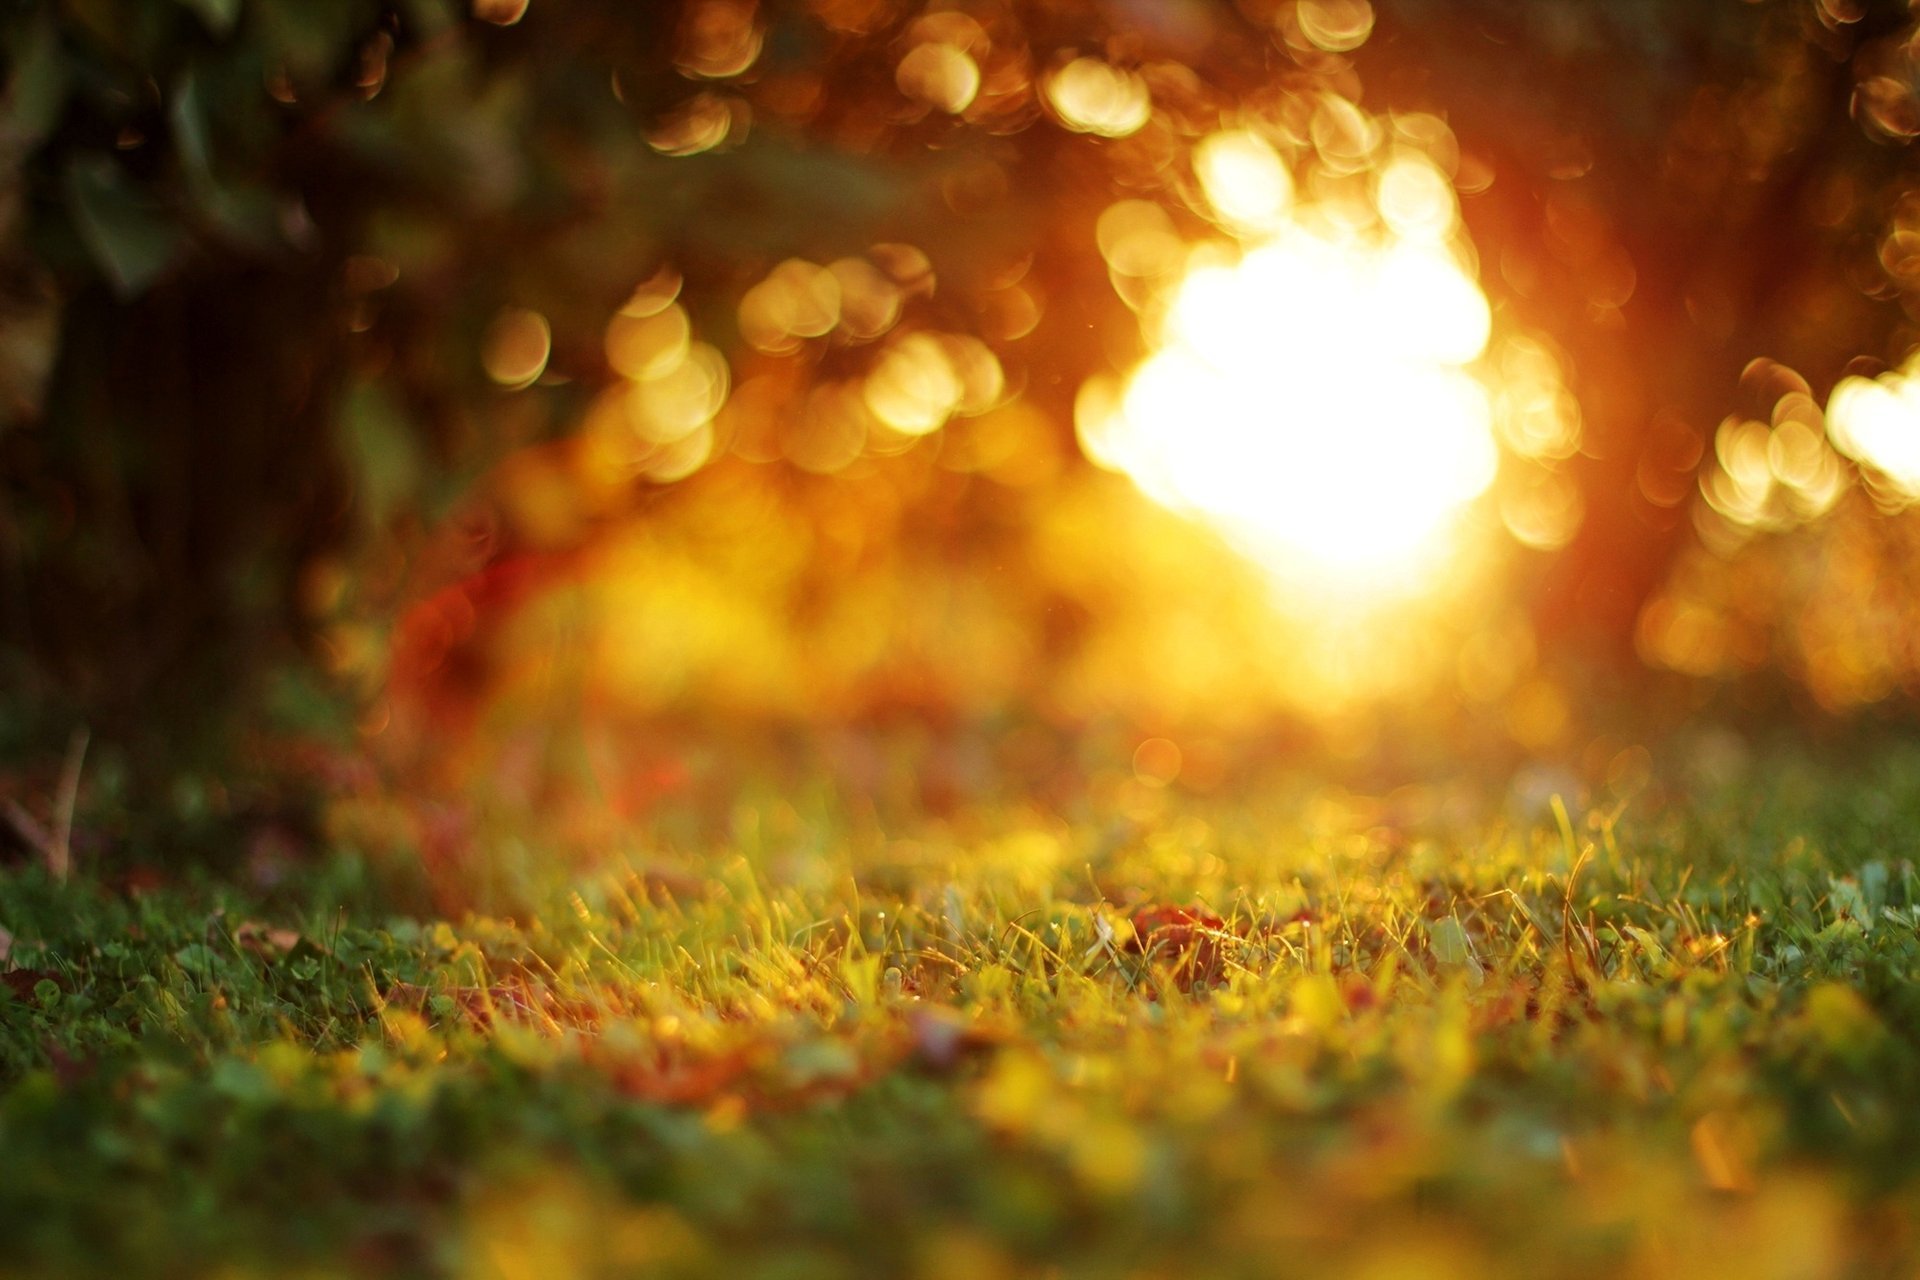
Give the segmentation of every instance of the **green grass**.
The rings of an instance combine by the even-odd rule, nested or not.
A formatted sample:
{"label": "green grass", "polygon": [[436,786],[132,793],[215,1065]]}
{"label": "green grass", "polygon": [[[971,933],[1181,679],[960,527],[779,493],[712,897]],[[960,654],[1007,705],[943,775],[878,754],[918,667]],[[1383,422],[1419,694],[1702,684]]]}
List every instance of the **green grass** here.
{"label": "green grass", "polygon": [[[1067,822],[1010,802],[889,835],[828,801],[745,800],[719,847],[640,854],[553,886],[521,920],[420,921],[338,910],[353,864],[314,868],[265,899],[189,884],[135,896],[16,869],[0,877],[0,923],[13,937],[0,1010],[0,1274],[202,1275],[1249,1276],[1909,1275],[1920,1262],[1920,882],[1920,753],[1891,747],[1840,770],[1785,757],[1710,786],[1676,763],[1648,798],[1522,811],[1498,790],[1435,789],[1374,799],[1299,787],[1228,798],[1136,793],[1130,819],[1090,808]],[[1203,906],[1219,925],[1128,934],[1137,907]]]}

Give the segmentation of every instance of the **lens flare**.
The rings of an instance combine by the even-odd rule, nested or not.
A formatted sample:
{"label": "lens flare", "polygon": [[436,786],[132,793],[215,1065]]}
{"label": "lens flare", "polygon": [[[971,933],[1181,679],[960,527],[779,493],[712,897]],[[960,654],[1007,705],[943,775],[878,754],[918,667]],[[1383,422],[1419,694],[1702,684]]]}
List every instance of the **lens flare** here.
{"label": "lens flare", "polygon": [[1203,519],[1284,580],[1368,594],[1423,585],[1451,552],[1451,533],[1463,508],[1490,487],[1498,468],[1494,403],[1477,372],[1491,332],[1491,314],[1462,241],[1451,184],[1425,156],[1404,150],[1382,164],[1371,210],[1329,212],[1287,200],[1292,187],[1273,150],[1249,133],[1235,131],[1200,144],[1195,163],[1214,216],[1240,243],[1196,246],[1167,296],[1143,312],[1151,353],[1120,385],[1093,385],[1081,398],[1078,426],[1091,457],[1126,474],[1160,503]]}

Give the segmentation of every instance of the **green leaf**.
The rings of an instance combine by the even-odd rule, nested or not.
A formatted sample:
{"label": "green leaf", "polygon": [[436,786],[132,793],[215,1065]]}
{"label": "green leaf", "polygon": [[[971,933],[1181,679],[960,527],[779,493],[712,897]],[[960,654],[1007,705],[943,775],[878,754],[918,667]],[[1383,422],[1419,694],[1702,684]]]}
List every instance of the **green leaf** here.
{"label": "green leaf", "polygon": [[176,0],[184,7],[196,14],[205,26],[216,35],[226,35],[232,30],[240,14],[241,0]]}
{"label": "green leaf", "polygon": [[181,242],[180,232],[152,198],[138,189],[111,158],[98,154],[74,157],[65,173],[65,194],[78,231],[99,266],[123,296],[140,293],[168,266]]}
{"label": "green leaf", "polygon": [[169,117],[177,152],[190,183],[198,187],[211,181],[211,146],[203,97],[197,79],[189,72],[180,78],[169,106]]}
{"label": "green leaf", "polygon": [[1464,928],[1456,917],[1451,916],[1428,923],[1429,942],[1433,955],[1439,963],[1447,965],[1461,965],[1469,963],[1473,960],[1471,945]]}
{"label": "green leaf", "polygon": [[51,1010],[60,1003],[62,992],[58,985],[50,979],[42,978],[35,985],[33,989],[35,1002],[43,1009]]}
{"label": "green leaf", "polygon": [[204,976],[209,975],[217,962],[218,956],[210,947],[200,943],[191,943],[176,951],[173,958],[184,970]]}
{"label": "green leaf", "polygon": [[1427,926],[1429,945],[1435,960],[1443,967],[1463,971],[1470,986],[1478,986],[1484,977],[1482,966],[1474,954],[1470,938],[1457,916],[1451,916],[1429,922]]}
{"label": "green leaf", "polygon": [[259,185],[245,181],[224,183],[214,171],[214,153],[210,120],[215,108],[203,79],[189,72],[178,79],[169,104],[170,125],[187,193],[209,222],[234,241],[258,250],[267,250],[278,242],[278,221],[271,193]]}

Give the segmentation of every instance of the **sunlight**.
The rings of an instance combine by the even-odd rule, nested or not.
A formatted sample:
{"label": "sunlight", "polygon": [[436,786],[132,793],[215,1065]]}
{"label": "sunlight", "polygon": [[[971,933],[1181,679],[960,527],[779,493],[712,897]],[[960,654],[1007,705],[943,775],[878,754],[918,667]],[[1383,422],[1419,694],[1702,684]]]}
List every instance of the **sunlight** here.
{"label": "sunlight", "polygon": [[[1474,367],[1488,347],[1492,318],[1463,241],[1450,179],[1427,155],[1406,144],[1377,148],[1366,200],[1343,188],[1338,199],[1295,200],[1295,179],[1274,146],[1254,131],[1239,129],[1214,134],[1197,145],[1193,165],[1210,216],[1235,239],[1193,246],[1140,306],[1150,355],[1118,384],[1094,382],[1082,394],[1078,416],[1082,439],[1094,460],[1129,475],[1153,500],[1206,521],[1283,581],[1364,599],[1418,592],[1445,566],[1461,510],[1490,487],[1498,468],[1493,399]],[[1142,236],[1116,234],[1108,222],[1101,237],[1119,286]],[[1146,223],[1131,201],[1123,214],[1130,228]]]}
{"label": "sunlight", "polygon": [[1842,452],[1867,466],[1882,483],[1883,496],[1893,498],[1902,504],[1920,498],[1920,353],[1913,355],[1902,369],[1887,372],[1876,379],[1849,377],[1841,380],[1830,396],[1827,418],[1832,439]]}

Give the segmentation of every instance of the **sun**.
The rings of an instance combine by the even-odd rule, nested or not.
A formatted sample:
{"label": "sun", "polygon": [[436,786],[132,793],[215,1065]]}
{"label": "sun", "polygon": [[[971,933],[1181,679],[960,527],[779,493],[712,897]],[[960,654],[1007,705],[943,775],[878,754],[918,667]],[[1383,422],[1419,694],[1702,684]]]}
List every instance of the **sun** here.
{"label": "sun", "polygon": [[1298,199],[1291,171],[1276,149],[1255,132],[1232,130],[1198,146],[1193,167],[1212,213],[1231,238],[1174,249],[1143,202],[1127,201],[1102,222],[1101,242],[1120,284],[1144,254],[1165,284],[1153,291],[1134,287],[1150,354],[1123,379],[1092,382],[1083,392],[1078,415],[1082,439],[1094,461],[1123,472],[1156,502],[1206,521],[1281,580],[1330,592],[1380,596],[1418,589],[1450,561],[1462,512],[1492,485],[1499,467],[1494,401],[1479,371],[1493,322],[1460,227],[1453,186],[1438,163],[1417,148],[1380,143],[1366,171],[1328,198]]}

